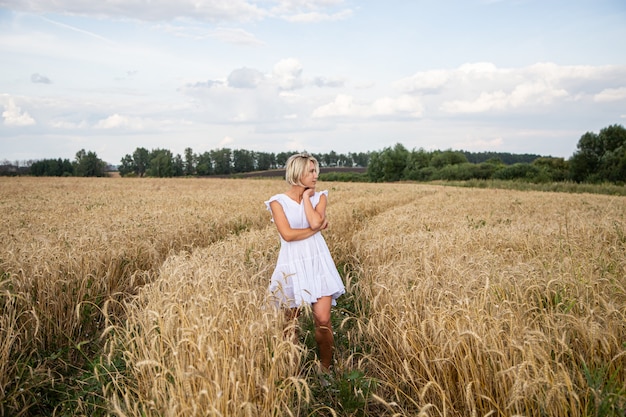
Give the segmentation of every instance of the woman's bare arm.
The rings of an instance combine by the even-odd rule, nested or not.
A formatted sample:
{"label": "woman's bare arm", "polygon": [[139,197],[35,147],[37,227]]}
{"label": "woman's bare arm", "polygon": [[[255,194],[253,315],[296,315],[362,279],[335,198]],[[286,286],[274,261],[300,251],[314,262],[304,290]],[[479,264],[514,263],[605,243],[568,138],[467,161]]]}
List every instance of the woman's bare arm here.
{"label": "woman's bare arm", "polygon": [[303,194],[303,201],[305,210],[305,214],[309,223],[310,227],[315,230],[320,230],[325,228],[326,218],[326,210],[327,202],[326,195],[322,194],[318,203],[314,209],[310,199],[314,193],[314,189],[306,189]]}
{"label": "woman's bare arm", "polygon": [[320,229],[314,229],[310,227],[309,228],[297,229],[292,228],[287,219],[282,207],[278,201],[272,201],[270,204],[273,218],[279,233],[284,240],[289,242],[301,240],[305,239],[317,233]]}

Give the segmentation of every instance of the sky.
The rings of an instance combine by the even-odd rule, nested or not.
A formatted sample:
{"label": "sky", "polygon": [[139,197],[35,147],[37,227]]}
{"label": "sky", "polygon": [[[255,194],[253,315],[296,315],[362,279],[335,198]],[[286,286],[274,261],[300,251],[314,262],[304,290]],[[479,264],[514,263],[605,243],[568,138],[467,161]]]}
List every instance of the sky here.
{"label": "sky", "polygon": [[582,135],[615,124],[626,125],[626,2],[622,0],[129,0],[0,0],[0,161],[22,161],[52,158],[74,159],[79,150],[93,151],[107,163],[116,164],[137,148],[166,149],[182,156],[187,147],[197,154],[222,148],[267,152],[307,151],[315,153],[377,152],[400,142],[408,149],[525,153],[571,158]]}

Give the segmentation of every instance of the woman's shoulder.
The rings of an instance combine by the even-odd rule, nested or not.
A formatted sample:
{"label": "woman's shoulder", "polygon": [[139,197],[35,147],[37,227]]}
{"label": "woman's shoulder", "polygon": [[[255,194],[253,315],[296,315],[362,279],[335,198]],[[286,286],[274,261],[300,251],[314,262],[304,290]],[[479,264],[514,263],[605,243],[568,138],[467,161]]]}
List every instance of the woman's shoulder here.
{"label": "woman's shoulder", "polygon": [[328,198],[328,191],[326,190],[322,190],[324,191],[316,191],[313,195],[311,199],[312,204],[315,208],[320,201],[323,195],[327,200]]}
{"label": "woman's shoulder", "polygon": [[328,198],[328,190],[324,190],[320,191],[316,191],[315,194],[315,198],[318,202],[320,198],[321,200],[321,196],[325,196],[327,200]]}
{"label": "woman's shoulder", "polygon": [[265,204],[268,210],[270,209],[270,203],[274,201],[278,201],[278,202],[282,203],[287,196],[283,193],[279,193],[272,196],[266,201],[265,200]]}
{"label": "woman's shoulder", "polygon": [[279,193],[270,197],[267,201],[267,202],[271,202],[272,201],[284,199],[286,196],[284,193]]}

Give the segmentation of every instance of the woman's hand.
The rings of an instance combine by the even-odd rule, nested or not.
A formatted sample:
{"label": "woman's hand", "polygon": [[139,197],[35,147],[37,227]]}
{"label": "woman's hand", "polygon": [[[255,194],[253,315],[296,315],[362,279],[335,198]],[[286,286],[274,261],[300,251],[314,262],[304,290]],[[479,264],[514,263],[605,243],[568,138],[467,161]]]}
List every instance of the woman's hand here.
{"label": "woman's hand", "polygon": [[270,205],[274,221],[279,233],[284,240],[289,242],[301,240],[305,239],[313,235],[319,231],[319,229],[308,228],[298,229],[292,229],[281,205],[278,201],[272,201]]}
{"label": "woman's hand", "polygon": [[315,188],[312,188],[306,187],[303,193],[303,198],[309,198],[313,197],[313,196],[315,192]]}

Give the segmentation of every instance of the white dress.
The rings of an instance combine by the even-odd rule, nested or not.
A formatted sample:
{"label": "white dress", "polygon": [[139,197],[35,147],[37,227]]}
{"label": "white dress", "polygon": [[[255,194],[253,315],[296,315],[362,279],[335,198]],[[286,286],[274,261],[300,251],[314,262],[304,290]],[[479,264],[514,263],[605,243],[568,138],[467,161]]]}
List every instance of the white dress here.
{"label": "white dress", "polygon": [[[310,304],[315,302],[322,296],[332,296],[332,305],[336,305],[336,299],[345,293],[345,288],[321,232],[318,232],[306,239],[288,242],[280,237],[281,244],[276,267],[272,275],[269,287],[270,294],[277,304],[286,307],[298,307],[306,303]],[[284,194],[276,194],[264,203],[271,212],[270,202],[278,201],[283,209],[291,228],[297,229],[309,227],[304,208],[303,202],[299,204]],[[311,199],[314,209],[319,202],[322,194],[328,198],[328,190],[315,192]]]}

